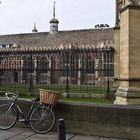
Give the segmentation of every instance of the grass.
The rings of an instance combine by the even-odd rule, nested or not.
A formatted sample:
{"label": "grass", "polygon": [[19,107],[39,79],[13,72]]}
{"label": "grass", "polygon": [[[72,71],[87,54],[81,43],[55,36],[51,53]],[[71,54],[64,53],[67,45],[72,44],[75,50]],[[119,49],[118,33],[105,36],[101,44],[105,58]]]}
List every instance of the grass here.
{"label": "grass", "polygon": [[112,101],[108,99],[102,98],[61,98],[60,101],[71,102],[82,102],[86,103],[84,102],[91,103],[97,103],[106,104],[104,103],[108,104],[112,104]]}
{"label": "grass", "polygon": [[[66,98],[62,97],[61,96],[60,101],[69,102],[78,102],[91,103],[95,103],[108,104],[112,104],[112,101],[108,99],[104,98],[76,98],[72,97]],[[28,96],[22,95],[18,97],[21,97],[19,98],[30,99],[36,98],[39,96]]]}
{"label": "grass", "polygon": [[[82,98],[70,97],[68,98],[62,97],[61,96],[60,101],[69,102],[78,102],[89,103],[93,103],[108,104],[112,104],[112,100],[111,100],[104,98]],[[29,99],[29,100],[39,97],[39,94],[38,96],[36,95],[27,95],[29,96],[25,95],[19,95],[19,98],[25,99]],[[3,96],[2,94],[1,96]]]}
{"label": "grass", "polygon": [[[35,98],[38,96],[38,90],[39,88],[43,88],[48,90],[52,90],[61,92],[61,93],[65,91],[65,89],[66,85],[50,84],[51,85],[43,84],[37,84],[32,88],[29,87],[29,84],[1,84],[0,86],[0,90],[1,94],[8,91],[16,93],[18,90],[19,96],[19,97],[24,98],[30,99]],[[69,88],[69,93],[81,93],[100,94],[104,94],[106,93],[106,89],[103,87],[99,87],[96,85],[70,85]],[[70,102],[82,102],[99,103],[107,103],[111,104],[112,102],[113,101],[103,98],[61,98],[61,101]]]}
{"label": "grass", "polygon": [[[30,84],[1,84],[0,87],[0,91],[2,92],[6,92],[8,91],[13,92],[17,92],[17,90],[20,94],[24,94],[28,95],[26,94],[31,93],[35,94],[38,93],[38,89],[41,88],[47,89],[50,90],[58,91],[62,93],[63,92],[66,90],[66,85],[62,84],[64,85],[56,84],[37,84],[32,87],[32,88],[28,85]],[[104,94],[106,93],[106,89],[105,87],[101,87],[100,85],[100,87],[96,85],[69,85],[69,93],[83,93],[100,94]]]}

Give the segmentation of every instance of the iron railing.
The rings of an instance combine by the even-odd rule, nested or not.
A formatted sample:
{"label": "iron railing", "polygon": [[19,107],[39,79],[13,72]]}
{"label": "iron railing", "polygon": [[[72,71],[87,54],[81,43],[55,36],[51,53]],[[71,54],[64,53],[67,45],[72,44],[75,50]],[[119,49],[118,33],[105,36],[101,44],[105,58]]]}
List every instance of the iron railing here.
{"label": "iron railing", "polygon": [[72,46],[71,48],[51,49],[29,49],[31,48],[25,49],[18,49],[14,50],[10,49],[5,51],[4,49],[0,50],[0,91],[9,90],[17,90],[22,93],[32,93],[32,94],[36,92],[38,88],[45,88],[73,94],[82,93],[80,96],[91,96],[95,94],[109,94],[110,90],[110,86],[111,86],[114,75],[114,50],[112,47],[98,48],[81,48],[77,46]]}

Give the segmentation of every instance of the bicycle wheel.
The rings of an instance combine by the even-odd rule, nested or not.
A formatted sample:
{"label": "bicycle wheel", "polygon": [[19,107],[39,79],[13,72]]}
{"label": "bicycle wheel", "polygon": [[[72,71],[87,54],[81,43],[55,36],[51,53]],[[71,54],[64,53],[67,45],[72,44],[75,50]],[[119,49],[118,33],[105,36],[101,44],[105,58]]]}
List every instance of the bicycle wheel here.
{"label": "bicycle wheel", "polygon": [[50,108],[43,106],[41,107],[40,107],[34,110],[33,111],[30,116],[30,125],[33,131],[37,132],[38,133],[43,134],[48,132],[54,127],[55,121],[56,119],[54,114],[50,109]]}
{"label": "bicycle wheel", "polygon": [[12,127],[16,123],[17,117],[17,113],[14,107],[10,107],[10,104],[4,104],[0,106],[0,129],[5,130],[6,130]]}

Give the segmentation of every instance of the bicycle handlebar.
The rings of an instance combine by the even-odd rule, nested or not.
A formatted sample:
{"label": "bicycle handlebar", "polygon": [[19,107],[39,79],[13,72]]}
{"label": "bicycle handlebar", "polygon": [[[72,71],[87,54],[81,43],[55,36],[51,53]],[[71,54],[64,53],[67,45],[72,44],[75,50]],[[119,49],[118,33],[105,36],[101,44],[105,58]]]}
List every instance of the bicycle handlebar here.
{"label": "bicycle handlebar", "polygon": [[6,91],[5,96],[8,100],[10,99],[9,96],[10,94],[12,98],[16,99],[18,96],[19,95],[11,92],[9,92],[7,93]]}

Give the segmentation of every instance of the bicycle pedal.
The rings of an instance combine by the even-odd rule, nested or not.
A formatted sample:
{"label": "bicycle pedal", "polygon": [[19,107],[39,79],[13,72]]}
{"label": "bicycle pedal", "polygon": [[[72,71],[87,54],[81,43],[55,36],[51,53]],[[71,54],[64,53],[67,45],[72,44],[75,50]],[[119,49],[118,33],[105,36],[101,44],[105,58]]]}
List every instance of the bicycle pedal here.
{"label": "bicycle pedal", "polygon": [[21,122],[25,122],[27,120],[25,119],[20,119],[17,121]]}

